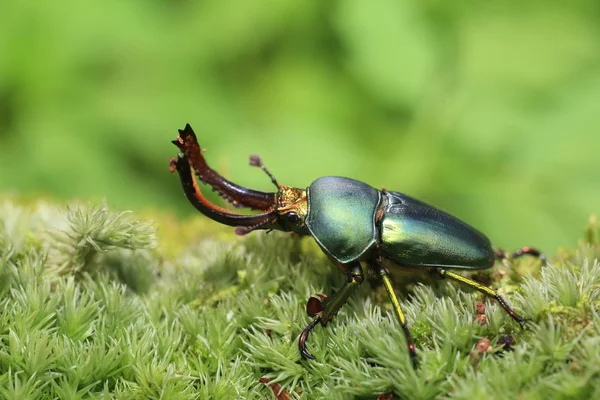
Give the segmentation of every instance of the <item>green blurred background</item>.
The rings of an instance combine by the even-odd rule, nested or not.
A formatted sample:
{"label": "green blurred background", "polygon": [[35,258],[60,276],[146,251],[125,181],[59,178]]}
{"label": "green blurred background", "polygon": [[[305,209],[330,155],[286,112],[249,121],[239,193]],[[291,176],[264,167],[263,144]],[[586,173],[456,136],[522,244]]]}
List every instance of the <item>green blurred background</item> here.
{"label": "green blurred background", "polygon": [[496,245],[510,248],[531,244],[547,249],[575,243],[590,212],[600,211],[600,4],[597,0],[484,2],[467,0],[390,1],[244,1],[128,0],[81,1],[1,0],[0,11],[0,192],[35,197],[102,199],[119,208],[174,210],[181,217],[194,213],[182,195],[177,178],[168,173],[167,159],[177,151],[169,142],[188,121],[194,127],[212,165],[231,180],[249,187],[272,190],[268,177],[247,165],[247,155],[257,152],[282,184],[304,187],[323,175],[342,175],[416,196],[456,215],[487,233]]}

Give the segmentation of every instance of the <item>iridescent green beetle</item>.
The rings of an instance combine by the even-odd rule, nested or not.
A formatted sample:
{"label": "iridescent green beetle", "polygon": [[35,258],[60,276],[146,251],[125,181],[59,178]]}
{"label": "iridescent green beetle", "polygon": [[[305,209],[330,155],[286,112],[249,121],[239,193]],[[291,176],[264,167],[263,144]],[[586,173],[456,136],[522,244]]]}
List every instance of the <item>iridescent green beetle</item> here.
{"label": "iridescent green beetle", "polygon": [[[321,248],[347,276],[346,284],[332,296],[311,297],[307,304],[307,312],[313,319],[299,337],[299,350],[304,358],[315,358],[307,351],[306,341],[310,332],[319,322],[324,326],[333,318],[364,279],[362,262],[381,278],[406,336],[410,355],[416,366],[417,360],[415,348],[406,320],[392,286],[388,270],[396,268],[413,268],[428,269],[443,278],[449,278],[466,284],[495,299],[514,320],[522,324],[524,319],[513,311],[496,291],[451,271],[455,269],[477,270],[491,268],[497,258],[516,258],[527,253],[545,260],[543,254],[532,248],[525,247],[510,255],[500,250],[494,251],[487,237],[477,230],[456,218],[425,203],[398,192],[380,191],[360,181],[342,177],[323,177],[314,181],[306,190],[280,185],[264,166],[257,156],[251,156],[251,165],[260,166],[268,175],[279,190],[273,194],[244,188],[225,179],[207,165],[192,129],[188,123],[173,143],[182,151],[177,158],[170,160],[171,171],[178,171],[186,197],[200,212],[217,222],[236,227],[237,234],[246,234],[257,229],[274,229],[312,236]],[[210,186],[236,207],[248,207],[262,212],[254,215],[243,215],[213,204],[202,194],[194,176],[194,171],[201,182]]]}

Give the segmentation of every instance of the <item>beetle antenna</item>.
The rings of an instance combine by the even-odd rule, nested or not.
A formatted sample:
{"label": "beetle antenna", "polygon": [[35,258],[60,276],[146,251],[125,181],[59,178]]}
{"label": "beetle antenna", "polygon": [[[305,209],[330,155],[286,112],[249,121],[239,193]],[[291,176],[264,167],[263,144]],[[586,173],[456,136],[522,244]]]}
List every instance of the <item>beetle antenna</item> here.
{"label": "beetle antenna", "polygon": [[262,162],[261,158],[257,155],[251,155],[249,159],[249,162],[251,166],[255,166],[261,168],[270,178],[273,184],[280,190],[281,190],[281,188],[275,177],[273,176]]}

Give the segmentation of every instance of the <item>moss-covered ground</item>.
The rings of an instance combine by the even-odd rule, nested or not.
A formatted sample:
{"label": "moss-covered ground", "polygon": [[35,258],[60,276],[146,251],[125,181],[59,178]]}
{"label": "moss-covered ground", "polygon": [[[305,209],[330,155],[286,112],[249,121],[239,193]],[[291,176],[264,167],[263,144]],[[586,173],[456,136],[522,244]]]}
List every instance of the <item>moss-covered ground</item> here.
{"label": "moss-covered ground", "polygon": [[200,218],[182,224],[163,216],[144,216],[111,211],[103,205],[74,204],[64,208],[42,202],[24,206],[12,200],[0,200],[0,399],[295,399],[412,398],[499,399],[600,398],[600,264],[600,224],[591,218],[583,233],[579,248],[550,251],[549,266],[542,267],[536,259],[523,258],[474,275],[476,279],[499,289],[517,311],[531,319],[524,330],[514,323],[497,304],[452,283],[423,278],[396,279],[398,293],[406,293],[402,301],[422,364],[414,371],[408,356],[405,339],[382,288],[368,281],[327,328],[316,328],[308,342],[316,361],[302,361],[297,348],[298,335],[309,320],[304,310],[307,298],[316,293],[331,294],[345,279],[308,239],[273,233],[253,233],[243,238]]}

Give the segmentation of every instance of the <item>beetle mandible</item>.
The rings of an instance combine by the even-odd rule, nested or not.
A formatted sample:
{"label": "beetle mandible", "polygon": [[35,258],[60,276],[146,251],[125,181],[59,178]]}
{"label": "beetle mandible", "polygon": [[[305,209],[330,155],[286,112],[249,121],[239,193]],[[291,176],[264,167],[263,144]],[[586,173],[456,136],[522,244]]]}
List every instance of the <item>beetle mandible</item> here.
{"label": "beetle mandible", "polygon": [[[178,157],[170,159],[171,172],[178,172],[185,195],[195,208],[216,222],[235,227],[238,234],[245,234],[258,229],[274,229],[312,236],[323,251],[348,276],[345,285],[330,297],[311,297],[307,303],[307,313],[313,318],[300,335],[298,344],[301,357],[315,359],[306,348],[307,336],[317,324],[327,325],[364,280],[362,262],[382,280],[404,332],[413,364],[417,366],[417,354],[405,317],[393,288],[388,269],[402,267],[429,269],[441,278],[447,278],[463,283],[496,300],[513,319],[522,325],[525,320],[515,312],[497,292],[475,281],[457,274],[452,270],[459,269],[474,270],[492,268],[496,259],[516,258],[526,254],[538,257],[545,263],[545,256],[536,249],[525,247],[511,254],[492,248],[489,239],[479,231],[458,219],[425,203],[401,193],[376,189],[362,182],[348,178],[331,176],[318,178],[305,190],[279,184],[257,156],[251,156],[250,163],[264,170],[277,188],[277,192],[269,193],[248,189],[228,181],[208,166],[192,129],[188,123],[173,142],[180,150]],[[194,173],[202,183],[210,186],[236,207],[246,207],[262,212],[252,215],[240,214],[213,204],[202,194]]]}

